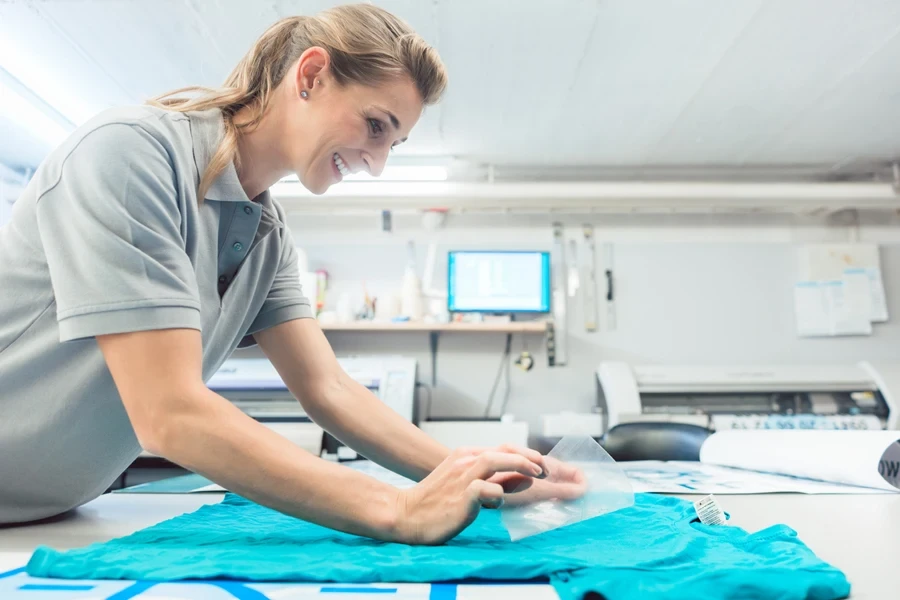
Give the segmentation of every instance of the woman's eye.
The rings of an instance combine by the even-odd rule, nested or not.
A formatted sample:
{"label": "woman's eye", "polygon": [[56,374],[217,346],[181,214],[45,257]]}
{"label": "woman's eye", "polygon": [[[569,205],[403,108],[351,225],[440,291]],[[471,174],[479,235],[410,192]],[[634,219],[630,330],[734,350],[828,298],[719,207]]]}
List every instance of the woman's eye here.
{"label": "woman's eye", "polygon": [[376,119],[368,119],[370,130],[373,135],[378,135],[383,131],[383,127],[380,121]]}

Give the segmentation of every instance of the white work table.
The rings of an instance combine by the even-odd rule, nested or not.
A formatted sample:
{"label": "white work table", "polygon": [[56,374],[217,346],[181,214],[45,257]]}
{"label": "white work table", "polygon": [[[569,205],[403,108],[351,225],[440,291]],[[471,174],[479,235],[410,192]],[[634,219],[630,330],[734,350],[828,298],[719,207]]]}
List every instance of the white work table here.
{"label": "white work table", "polygon": [[[766,494],[739,496],[717,496],[722,507],[731,514],[731,523],[750,531],[756,531],[777,523],[784,523],[796,530],[802,540],[822,558],[845,573],[853,586],[851,597],[857,600],[883,600],[897,597],[896,570],[900,560],[900,494],[868,495],[828,495]],[[59,549],[67,549],[122,536],[172,517],[221,500],[223,494],[207,493],[203,494],[110,494],[102,496],[71,514],[56,521],[34,525],[0,528],[0,572],[23,566],[37,545],[46,545]],[[550,586],[526,586],[518,594],[530,600],[556,598]],[[460,593],[460,597],[473,598],[481,594]],[[700,496],[681,496],[687,500],[695,501]]]}

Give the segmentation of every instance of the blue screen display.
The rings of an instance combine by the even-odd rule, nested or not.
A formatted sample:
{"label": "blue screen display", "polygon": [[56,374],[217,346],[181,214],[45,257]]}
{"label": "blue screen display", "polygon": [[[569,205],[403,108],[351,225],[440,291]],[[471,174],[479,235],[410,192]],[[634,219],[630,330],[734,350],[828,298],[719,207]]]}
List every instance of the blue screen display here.
{"label": "blue screen display", "polygon": [[448,255],[448,311],[453,312],[532,313],[546,313],[550,311],[550,252],[538,251],[451,251]]}

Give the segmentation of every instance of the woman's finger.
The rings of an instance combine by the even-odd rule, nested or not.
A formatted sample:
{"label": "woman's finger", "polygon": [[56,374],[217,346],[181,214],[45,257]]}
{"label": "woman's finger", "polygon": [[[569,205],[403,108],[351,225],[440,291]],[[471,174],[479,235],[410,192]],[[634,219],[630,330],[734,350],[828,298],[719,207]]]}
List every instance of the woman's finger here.
{"label": "woman's finger", "polygon": [[525,491],[531,487],[534,481],[533,478],[523,476],[517,473],[498,473],[491,477],[488,481],[498,484],[502,486],[506,494],[513,494]]}
{"label": "woman's finger", "polygon": [[487,447],[475,446],[462,446],[455,449],[452,454],[459,456],[476,456],[480,454],[485,451],[491,449]]}
{"label": "woman's finger", "polygon": [[511,444],[503,444],[498,447],[498,449],[503,452],[520,454],[541,467],[543,472],[538,478],[546,478],[549,474],[549,469],[543,455],[538,451],[528,448]]}
{"label": "woman's finger", "polygon": [[554,483],[552,486],[552,493],[555,498],[562,500],[575,500],[583,497],[587,490],[587,485],[583,483]]}
{"label": "woman's finger", "polygon": [[473,479],[488,479],[500,472],[516,472],[528,477],[536,477],[542,473],[542,468],[520,454],[500,452],[484,452],[476,458],[470,470],[470,474]]}
{"label": "woman's finger", "polygon": [[585,473],[579,468],[567,463],[557,461],[553,465],[553,480],[561,482],[574,482],[579,483],[585,481]]}

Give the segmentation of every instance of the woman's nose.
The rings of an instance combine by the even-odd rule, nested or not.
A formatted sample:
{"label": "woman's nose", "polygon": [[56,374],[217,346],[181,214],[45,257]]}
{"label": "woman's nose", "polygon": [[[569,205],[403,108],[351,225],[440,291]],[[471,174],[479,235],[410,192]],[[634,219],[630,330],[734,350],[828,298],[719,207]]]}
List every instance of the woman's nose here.
{"label": "woman's nose", "polygon": [[363,153],[363,157],[370,175],[374,177],[379,177],[383,172],[387,159],[388,151],[383,152],[379,151],[378,152],[370,153],[367,152]]}

